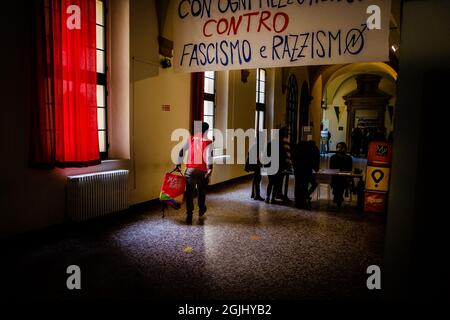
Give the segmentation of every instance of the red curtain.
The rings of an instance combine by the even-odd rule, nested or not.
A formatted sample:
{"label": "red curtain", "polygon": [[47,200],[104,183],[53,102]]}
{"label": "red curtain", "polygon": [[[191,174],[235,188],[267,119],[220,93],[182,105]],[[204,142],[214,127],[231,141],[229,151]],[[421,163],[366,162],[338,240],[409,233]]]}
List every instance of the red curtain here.
{"label": "red curtain", "polygon": [[204,72],[191,73],[191,115],[192,119],[191,124],[191,132],[193,132],[194,121],[203,121],[204,97]]}
{"label": "red curtain", "polygon": [[47,26],[51,25],[50,4],[46,1],[38,0],[31,3],[34,7],[35,18],[33,31],[34,51],[32,55],[34,57],[33,64],[33,90],[31,112],[30,148],[29,153],[31,166],[46,166],[53,167],[55,163],[55,145],[54,122],[54,107],[52,101],[53,91],[51,78],[53,73],[53,67],[51,62],[52,46],[51,40],[53,37],[52,29]]}
{"label": "red curtain", "polygon": [[36,164],[55,165],[66,167],[71,166],[86,166],[100,163],[97,126],[96,69],[96,0],[37,0],[38,7],[36,12],[44,12],[44,19],[37,17],[36,40],[37,57],[36,70],[37,90],[36,97],[46,97],[37,100],[37,104],[32,112],[33,117],[32,136],[32,162]]}

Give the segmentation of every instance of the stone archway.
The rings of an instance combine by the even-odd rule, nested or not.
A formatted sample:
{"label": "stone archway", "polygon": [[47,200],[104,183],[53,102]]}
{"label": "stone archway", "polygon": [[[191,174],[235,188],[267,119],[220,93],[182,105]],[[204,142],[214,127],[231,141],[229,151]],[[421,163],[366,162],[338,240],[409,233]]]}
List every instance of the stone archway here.
{"label": "stone archway", "polygon": [[[371,74],[361,74],[356,77],[357,85],[357,89],[351,92],[343,97],[347,106],[348,117],[347,124],[347,141],[351,149],[351,134],[353,129],[357,126],[376,132],[385,132],[385,112],[391,95],[385,93],[378,88],[382,76]],[[370,117],[358,116],[358,113],[362,115],[365,114],[372,114]]]}

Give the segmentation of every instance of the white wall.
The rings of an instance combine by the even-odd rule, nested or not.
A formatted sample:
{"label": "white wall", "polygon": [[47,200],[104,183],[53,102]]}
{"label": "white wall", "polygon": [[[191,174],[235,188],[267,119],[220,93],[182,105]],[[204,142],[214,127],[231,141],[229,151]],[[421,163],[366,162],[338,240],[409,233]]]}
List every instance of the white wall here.
{"label": "white wall", "polygon": [[130,159],[130,114],[129,109],[130,99],[130,41],[129,0],[115,0],[109,2],[109,17],[107,18],[109,31],[108,48],[109,55],[108,67],[109,85],[108,90],[109,94],[108,99],[108,139],[110,146],[108,152],[111,159]]}

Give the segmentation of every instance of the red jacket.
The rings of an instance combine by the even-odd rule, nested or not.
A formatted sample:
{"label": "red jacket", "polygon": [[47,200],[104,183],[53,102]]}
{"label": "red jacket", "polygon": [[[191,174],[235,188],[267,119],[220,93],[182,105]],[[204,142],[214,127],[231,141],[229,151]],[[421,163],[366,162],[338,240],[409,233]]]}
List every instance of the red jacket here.
{"label": "red jacket", "polygon": [[207,163],[208,159],[209,159],[210,155],[204,155],[208,147],[212,142],[212,140],[204,139],[201,134],[191,136],[188,147],[189,149],[188,161],[187,162],[186,167],[200,170],[206,172],[208,171],[208,166],[213,163]]}

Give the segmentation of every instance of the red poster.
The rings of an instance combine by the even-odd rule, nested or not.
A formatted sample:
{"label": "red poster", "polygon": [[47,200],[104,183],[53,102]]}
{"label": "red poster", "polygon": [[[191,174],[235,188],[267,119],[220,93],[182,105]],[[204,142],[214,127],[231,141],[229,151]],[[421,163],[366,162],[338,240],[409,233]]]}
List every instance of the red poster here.
{"label": "red poster", "polygon": [[391,164],[392,156],[392,143],[377,141],[372,141],[369,146],[368,159],[368,163],[389,165]]}
{"label": "red poster", "polygon": [[383,192],[374,192],[366,191],[365,194],[364,211],[369,212],[374,212],[379,213],[384,212],[386,211],[387,201],[387,193]]}

